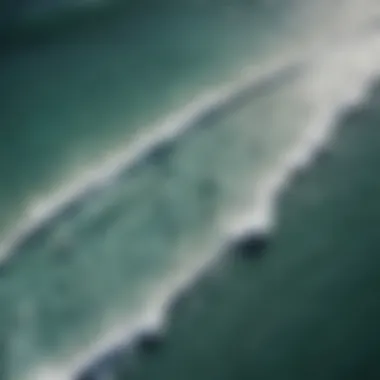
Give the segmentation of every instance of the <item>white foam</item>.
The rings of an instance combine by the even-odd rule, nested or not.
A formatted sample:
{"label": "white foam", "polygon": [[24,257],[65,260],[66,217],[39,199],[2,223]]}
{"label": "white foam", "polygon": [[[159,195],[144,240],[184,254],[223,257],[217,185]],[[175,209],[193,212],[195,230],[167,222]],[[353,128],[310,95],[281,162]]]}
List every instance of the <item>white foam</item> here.
{"label": "white foam", "polygon": [[[167,326],[167,312],[174,297],[189,287],[193,283],[195,275],[201,272],[203,268],[217,258],[217,246],[210,241],[201,248],[197,249],[198,254],[195,259],[193,253],[194,245],[179,266],[170,271],[171,275],[166,278],[164,282],[150,285],[148,291],[149,297],[144,301],[144,305],[134,315],[122,316],[119,321],[115,320],[111,326],[106,324],[104,334],[100,333],[99,339],[85,349],[72,350],[69,358],[47,359],[44,363],[28,373],[26,380],[73,380],[80,373],[112,350],[118,347],[124,347],[130,343],[138,332],[149,331],[165,334]],[[214,251],[214,255],[209,254]]]}
{"label": "white foam", "polygon": [[[380,71],[380,39],[374,36],[368,37],[364,40],[348,40],[336,50],[332,48],[323,52],[319,51],[304,81],[305,88],[301,91],[307,98],[314,109],[304,133],[289,152],[272,169],[268,177],[263,179],[258,192],[258,196],[246,212],[240,213],[238,217],[229,227],[229,234],[234,237],[248,230],[259,228],[265,230],[273,228],[276,220],[275,200],[293,172],[304,168],[311,163],[315,154],[329,139],[334,130],[337,120],[347,108],[363,101],[369,86]],[[176,278],[168,278],[152,293],[147,301],[147,308],[133,318],[129,318],[129,322],[113,326],[91,349],[84,353],[73,353],[74,359],[63,364],[50,361],[34,372],[31,379],[69,380],[80,369],[86,366],[95,357],[128,338],[137,331],[146,328],[160,329],[164,326],[166,301],[198,273],[201,266],[192,264],[188,268],[186,264],[183,271],[178,271]],[[213,107],[231,96],[229,91],[207,96],[199,102],[185,108],[181,113],[172,115],[164,124],[165,128],[161,127],[142,143],[139,149],[129,151],[135,153],[130,157],[136,157],[162,138],[172,138],[188,127],[189,123],[207,107]],[[86,182],[86,186],[93,185],[107,177],[108,170],[103,169],[102,175]],[[216,251],[221,247],[212,247]],[[200,264],[205,265],[206,258]],[[81,193],[76,189],[76,194]],[[211,257],[208,253],[205,257]]]}
{"label": "white foam", "polygon": [[339,46],[339,50],[326,52],[318,57],[310,68],[309,74],[305,77],[304,82],[307,87],[306,93],[310,104],[314,107],[314,111],[305,130],[294,146],[277,164],[262,181],[252,207],[245,211],[241,212],[233,222],[229,223],[227,233],[231,236],[240,235],[252,230],[270,231],[276,225],[276,200],[279,194],[283,190],[292,174],[310,165],[318,151],[326,145],[334,131],[340,116],[351,107],[364,101],[370,86],[380,74],[380,37],[373,35],[371,39],[367,37],[365,41],[359,40]]}
{"label": "white foam", "polygon": [[[223,245],[230,239],[236,238],[249,230],[270,230],[275,224],[276,220],[275,209],[275,199],[285,186],[290,175],[296,170],[302,169],[311,163],[316,152],[329,140],[337,120],[347,108],[363,101],[369,86],[373,80],[380,72],[380,53],[380,40],[375,38],[363,45],[348,45],[337,54],[328,51],[311,67],[304,82],[307,87],[309,99],[315,106],[313,117],[299,140],[291,151],[286,154],[261,184],[256,201],[247,213],[240,213],[239,217],[229,225],[229,231],[222,231],[223,236],[218,236],[216,240]],[[175,276],[169,277],[150,293],[150,297],[146,301],[147,307],[129,320],[127,324],[123,322],[110,328],[106,334],[88,351],[73,355],[74,359],[62,370],[62,365],[57,373],[66,373],[66,377],[60,377],[56,380],[67,380],[91,363],[93,359],[107,352],[114,347],[127,341],[138,331],[149,329],[161,330],[165,328],[167,302],[188,285],[207,263],[207,260],[213,260],[222,246],[207,247],[207,253],[196,262],[186,263],[180,268],[176,268]],[[341,62],[351,62],[346,67],[337,74],[336,68],[340,66]],[[52,366],[48,375],[55,373]],[[358,54],[366,54],[366,57],[358,57]],[[210,249],[214,251],[215,255],[210,255]]]}
{"label": "white foam", "polygon": [[286,56],[279,60],[262,67],[254,67],[246,68],[242,76],[237,80],[218,89],[209,90],[181,109],[171,114],[162,121],[150,127],[145,128],[123,151],[115,153],[103,164],[95,168],[81,172],[80,177],[55,193],[33,201],[27,208],[23,219],[0,244],[0,263],[6,259],[17,244],[35,231],[42,225],[58,214],[67,205],[85,195],[89,190],[102,187],[107,184],[121,172],[127,169],[147,155],[155,147],[164,142],[174,140],[196,124],[201,118],[222,108],[231,102],[243,92],[265,83],[295,67],[300,64],[301,60]]}

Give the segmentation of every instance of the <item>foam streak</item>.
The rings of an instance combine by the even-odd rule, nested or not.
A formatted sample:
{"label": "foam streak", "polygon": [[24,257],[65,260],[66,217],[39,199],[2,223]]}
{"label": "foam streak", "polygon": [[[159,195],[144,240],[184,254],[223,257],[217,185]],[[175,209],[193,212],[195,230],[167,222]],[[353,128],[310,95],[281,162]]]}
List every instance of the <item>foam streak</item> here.
{"label": "foam streak", "polygon": [[236,107],[251,96],[276,84],[279,80],[294,76],[302,67],[301,63],[296,60],[285,59],[279,64],[273,64],[264,69],[260,68],[251,68],[245,71],[244,75],[235,82],[216,90],[210,90],[178,111],[171,114],[164,120],[150,127],[144,128],[146,132],[141,133],[123,152],[116,153],[113,157],[99,167],[93,169],[81,174],[81,178],[71,183],[65,188],[41,201],[36,201],[28,208],[25,216],[12,232],[0,243],[0,264],[16,251],[19,244],[35,233],[38,229],[60,213],[65,207],[84,198],[86,194],[95,189],[100,189],[108,184],[122,173],[128,170],[145,158],[156,148],[162,144],[172,143],[189,130],[203,124],[202,122],[209,118],[217,117],[232,108]]}

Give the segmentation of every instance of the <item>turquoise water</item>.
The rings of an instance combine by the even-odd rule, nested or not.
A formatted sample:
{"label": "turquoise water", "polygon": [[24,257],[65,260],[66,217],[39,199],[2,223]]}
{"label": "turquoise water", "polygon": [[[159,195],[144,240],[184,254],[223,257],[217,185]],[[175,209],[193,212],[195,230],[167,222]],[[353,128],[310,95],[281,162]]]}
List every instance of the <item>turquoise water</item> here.
{"label": "turquoise water", "polygon": [[[2,24],[0,164],[0,246],[1,258],[0,291],[0,379],[71,379],[119,345],[127,346],[112,365],[108,363],[91,378],[100,380],[106,371],[109,378],[193,378],[197,375],[208,379],[347,378],[359,371],[372,371],[372,355],[376,355],[377,309],[374,298],[377,290],[376,232],[377,220],[377,95],[369,92],[379,73],[380,35],[374,26],[380,11],[375,1],[348,0],[331,2],[194,2],[150,4],[149,10],[141,4],[119,2],[75,7],[58,3],[27,3]],[[222,253],[243,233],[260,230],[270,234],[270,245],[260,262],[238,260]],[[165,334],[163,349],[151,356],[133,352],[133,340],[146,328]],[[182,294],[187,296],[172,313],[171,302]],[[321,148],[328,150],[316,160],[315,155]]]}
{"label": "turquoise water", "polygon": [[120,373],[127,373],[131,379],[191,379],[195,378],[220,379],[377,379],[380,373],[378,362],[379,344],[379,245],[378,225],[380,218],[378,199],[380,182],[377,177],[379,161],[380,134],[378,128],[379,88],[369,103],[344,116],[328,150],[327,158],[312,165],[311,169],[291,185],[281,196],[279,226],[272,236],[272,243],[265,257],[257,261],[243,261],[227,256],[217,270],[210,268],[207,275],[186,297],[186,302],[173,313],[171,326],[163,349],[154,356],[144,356],[134,373],[129,367]]}

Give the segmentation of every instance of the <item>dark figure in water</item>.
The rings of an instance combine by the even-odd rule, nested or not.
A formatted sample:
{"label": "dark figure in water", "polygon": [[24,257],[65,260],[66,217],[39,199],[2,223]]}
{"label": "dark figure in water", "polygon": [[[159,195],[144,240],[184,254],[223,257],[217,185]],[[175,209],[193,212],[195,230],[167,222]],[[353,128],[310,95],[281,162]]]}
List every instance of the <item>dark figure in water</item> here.
{"label": "dark figure in water", "polygon": [[163,141],[153,147],[148,156],[148,160],[153,162],[157,164],[161,164],[167,161],[173,153],[174,151],[174,143],[170,140],[168,141]]}
{"label": "dark figure in water", "polygon": [[142,332],[137,338],[135,344],[135,348],[140,352],[144,354],[149,354],[154,353],[161,348],[161,347],[163,343],[163,338],[159,333],[151,332]]}
{"label": "dark figure in water", "polygon": [[264,252],[268,247],[269,243],[269,238],[268,234],[259,232],[251,232],[253,233],[243,235],[237,241],[233,243],[231,248],[230,248],[233,253],[238,255],[244,258],[258,258],[262,256]]}

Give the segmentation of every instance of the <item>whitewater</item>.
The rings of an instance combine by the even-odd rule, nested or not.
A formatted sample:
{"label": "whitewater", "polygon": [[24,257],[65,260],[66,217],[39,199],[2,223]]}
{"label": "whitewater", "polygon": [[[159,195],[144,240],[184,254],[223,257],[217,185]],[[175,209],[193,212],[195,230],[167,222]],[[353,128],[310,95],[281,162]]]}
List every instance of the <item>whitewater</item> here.
{"label": "whitewater", "polygon": [[[244,124],[235,131],[245,136],[241,140],[256,138],[265,149],[265,154],[254,159],[241,172],[245,179],[238,183],[239,189],[230,189],[234,170],[230,168],[226,182],[226,195],[211,221],[211,227],[203,233],[196,230],[174,248],[158,275],[140,287],[133,296],[138,298],[132,308],[108,315],[98,327],[98,333],[82,342],[75,342],[75,349],[64,348],[36,358],[22,374],[17,369],[10,379],[66,380],[75,378],[76,374],[113,348],[131,342],[140,331],[158,331],[164,335],[170,302],[177,294],[191,285],[207,266],[216,265],[219,255],[230,242],[249,232],[263,232],[270,234],[276,226],[276,202],[280,194],[296,174],[312,165],[320,150],[327,147],[338,121],[349,109],[366,101],[366,95],[380,74],[380,34],[375,23],[380,15],[380,9],[376,1],[347,0],[306,5],[293,18],[300,17],[297,31],[303,35],[289,40],[287,46],[275,49],[257,63],[238,68],[234,79],[216,87],[206,89],[193,100],[136,133],[120,151],[108,153],[110,157],[102,164],[81,173],[79,178],[71,180],[56,193],[37,196],[25,210],[24,215],[0,241],[1,265],[5,268],[24,248],[33,236],[46,228],[51,232],[58,231],[69,220],[60,217],[73,205],[81,210],[96,208],[97,202],[102,203],[103,196],[112,198],[114,189],[121,184],[126,187],[134,181],[133,170],[147,162],[153,162],[163,149],[165,161],[171,160],[165,154],[173,149],[180,150],[205,129],[212,135],[229,115],[238,115],[242,108],[250,116],[259,115],[257,120],[250,119],[243,113]],[[288,112],[280,107],[282,103],[290,107]],[[255,123],[263,124],[254,134]],[[231,129],[223,125],[220,129]]]}

